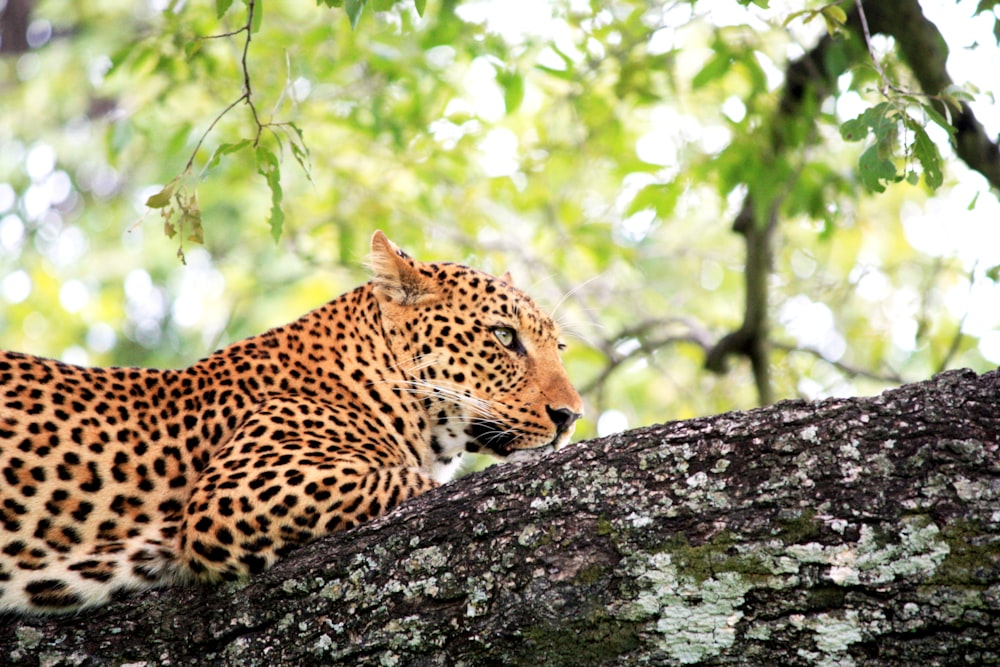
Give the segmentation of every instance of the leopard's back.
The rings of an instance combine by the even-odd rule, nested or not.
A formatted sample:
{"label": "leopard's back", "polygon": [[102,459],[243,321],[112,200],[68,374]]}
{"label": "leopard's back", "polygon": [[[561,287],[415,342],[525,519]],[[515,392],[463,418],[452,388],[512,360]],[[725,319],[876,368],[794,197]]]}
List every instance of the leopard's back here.
{"label": "leopard's back", "polygon": [[176,527],[194,477],[208,455],[203,439],[190,439],[191,414],[200,378],[191,373],[150,369],[82,368],[48,359],[10,352],[0,352],[0,522],[0,608],[64,609],[104,602],[115,589],[142,587],[172,582],[183,576],[176,566]]}

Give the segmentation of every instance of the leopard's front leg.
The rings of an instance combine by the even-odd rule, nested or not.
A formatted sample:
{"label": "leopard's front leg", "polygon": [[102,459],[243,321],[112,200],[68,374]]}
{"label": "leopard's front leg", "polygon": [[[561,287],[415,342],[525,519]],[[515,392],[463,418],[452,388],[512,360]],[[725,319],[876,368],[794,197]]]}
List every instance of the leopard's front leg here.
{"label": "leopard's front leg", "polygon": [[368,439],[357,435],[362,420],[358,414],[300,398],[275,398],[256,411],[212,457],[195,485],[184,515],[179,540],[184,565],[198,578],[209,580],[231,580],[262,571],[294,548],[324,535],[346,529],[384,513],[401,502],[438,485],[405,450],[383,435]]}

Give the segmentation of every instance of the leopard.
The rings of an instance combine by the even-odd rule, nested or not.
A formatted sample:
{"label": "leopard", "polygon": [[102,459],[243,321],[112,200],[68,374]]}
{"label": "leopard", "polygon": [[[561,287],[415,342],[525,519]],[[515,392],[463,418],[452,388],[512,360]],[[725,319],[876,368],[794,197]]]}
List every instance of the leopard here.
{"label": "leopard", "polygon": [[584,408],[561,359],[562,333],[555,321],[505,274],[499,277],[455,262],[419,262],[377,230],[371,238],[370,280],[292,322],[233,343],[182,369],[86,367],[17,352],[0,354],[0,614],[76,613],[140,591],[167,586],[244,580],[267,569],[301,545],[354,528],[452,479],[464,453],[477,453],[508,461],[530,460],[567,446]]}

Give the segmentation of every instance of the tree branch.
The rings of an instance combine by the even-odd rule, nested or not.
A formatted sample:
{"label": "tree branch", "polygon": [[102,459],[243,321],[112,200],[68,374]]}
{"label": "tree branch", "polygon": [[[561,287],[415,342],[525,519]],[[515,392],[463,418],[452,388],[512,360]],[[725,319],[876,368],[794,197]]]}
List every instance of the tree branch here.
{"label": "tree branch", "polygon": [[773,348],[792,354],[799,353],[811,356],[829,365],[849,377],[861,377],[890,385],[898,385],[906,381],[898,372],[891,370],[881,373],[842,362],[829,359],[819,350],[806,347],[801,347],[780,342],[772,342]]}
{"label": "tree branch", "polygon": [[74,617],[10,619],[0,625],[0,665],[119,665],[123,663],[245,665],[422,665],[813,664],[898,665],[994,664],[1000,657],[1000,525],[994,514],[1000,503],[1000,373],[951,372],[871,398],[779,403],[768,408],[652,427],[576,445],[534,463],[492,467],[417,498],[380,520],[303,548],[248,584],[222,589],[174,589],[135,595],[104,609]]}
{"label": "tree branch", "polygon": [[8,0],[0,6],[0,55],[19,55],[28,51],[30,47],[27,35],[34,7],[34,0]]}
{"label": "tree branch", "polygon": [[771,204],[767,220],[757,221],[754,216],[752,197],[748,194],[734,225],[734,231],[744,236],[746,245],[744,319],[738,329],[722,337],[706,354],[705,368],[716,373],[724,373],[727,369],[727,358],[735,353],[745,356],[750,360],[760,405],[767,405],[773,401],[768,354],[768,316],[769,288],[767,282],[772,267],[771,243],[777,222],[777,201]]}
{"label": "tree branch", "polygon": [[190,173],[199,150],[208,136],[221,119],[240,103],[245,102],[249,107],[256,126],[256,132],[252,145],[256,146],[259,142],[264,126],[260,120],[254,103],[248,64],[247,60],[252,36],[252,30],[256,5],[256,0],[247,0],[247,15],[245,24],[236,30],[224,33],[198,38],[203,40],[227,38],[245,33],[245,37],[240,62],[241,66],[243,89],[241,95],[223,109],[213,120],[197,142],[185,167],[184,173]]}
{"label": "tree branch", "polygon": [[[759,209],[767,211],[765,219],[758,219],[759,211],[753,199],[755,193],[751,192],[745,197],[732,229],[746,239],[745,280],[746,285],[743,322],[736,330],[722,337],[706,354],[705,368],[716,373],[725,373],[728,357],[735,354],[747,357],[751,362],[760,404],[767,405],[774,399],[769,376],[768,333],[769,276],[772,268],[771,261],[773,232],[777,225],[781,193]],[[810,52],[789,63],[785,73],[785,83],[777,109],[770,123],[771,131],[766,134],[767,144],[760,149],[773,156],[788,150],[791,136],[786,128],[805,122],[813,124],[812,119],[802,119],[804,108],[818,109],[822,100],[828,96],[838,72],[831,72],[825,64],[827,51],[833,43],[830,35],[825,35]],[[810,130],[798,134],[808,139],[816,134]]]}
{"label": "tree branch", "polygon": [[[946,117],[950,117],[955,130],[954,144],[957,155],[971,168],[981,173],[994,188],[1000,189],[1000,147],[986,136],[985,131],[968,104],[945,100],[941,95],[953,83],[946,69],[947,47],[937,27],[924,16],[917,0],[894,0],[890,2],[857,2],[848,13],[847,26],[870,45],[870,32],[885,34],[895,38],[903,58],[912,70],[923,91]],[[751,362],[761,404],[770,403],[770,384],[766,374],[768,365],[767,352],[768,338],[767,315],[768,299],[767,278],[770,273],[770,231],[776,223],[776,202],[767,220],[756,220],[750,193],[744,202],[732,228],[746,238],[744,319],[737,329],[721,338],[706,354],[705,368],[721,374],[727,370],[727,359],[734,354],[747,357]],[[833,39],[827,34],[805,55],[789,64],[785,76],[785,85],[772,127],[781,128],[801,115],[804,108],[819,108],[819,103],[829,95],[835,78],[840,72],[830,72],[824,64]],[[786,135],[777,129],[770,134],[770,143],[765,149],[777,154],[788,149]],[[876,60],[872,54],[873,63],[886,85],[895,89]]]}

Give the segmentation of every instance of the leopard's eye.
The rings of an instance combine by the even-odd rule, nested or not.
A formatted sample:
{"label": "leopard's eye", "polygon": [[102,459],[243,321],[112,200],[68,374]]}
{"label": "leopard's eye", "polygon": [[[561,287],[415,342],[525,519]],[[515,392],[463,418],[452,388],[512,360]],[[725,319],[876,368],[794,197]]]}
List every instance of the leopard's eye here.
{"label": "leopard's eye", "polygon": [[499,342],[506,348],[512,348],[515,344],[517,339],[515,330],[513,328],[500,326],[501,327],[495,327],[491,330]]}

